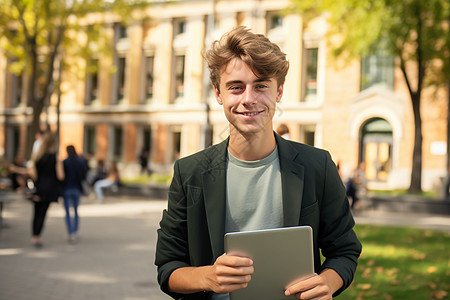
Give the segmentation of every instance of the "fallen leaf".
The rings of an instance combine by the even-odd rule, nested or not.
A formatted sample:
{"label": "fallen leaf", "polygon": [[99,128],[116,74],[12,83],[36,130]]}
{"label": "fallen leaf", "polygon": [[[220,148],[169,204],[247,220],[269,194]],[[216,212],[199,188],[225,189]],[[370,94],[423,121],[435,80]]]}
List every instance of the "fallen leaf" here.
{"label": "fallen leaf", "polygon": [[432,299],[444,299],[446,296],[447,298],[448,292],[442,290],[438,290],[434,292],[430,295],[431,300]]}
{"label": "fallen leaf", "polygon": [[437,267],[435,266],[430,266],[427,271],[429,273],[435,273],[437,271]]}
{"label": "fallen leaf", "polygon": [[388,276],[393,276],[398,274],[399,270],[398,268],[394,268],[387,270],[386,273]]}
{"label": "fallen leaf", "polygon": [[361,294],[360,292],[355,300],[363,300],[364,298],[364,294],[362,291]]}
{"label": "fallen leaf", "polygon": [[431,289],[436,289],[437,287],[436,283],[432,282],[430,282],[426,284],[427,287]]}
{"label": "fallen leaf", "polygon": [[372,269],[368,268],[364,270],[361,276],[361,277],[366,278],[366,279],[371,278],[371,270]]}
{"label": "fallen leaf", "polygon": [[358,288],[362,290],[368,290],[373,286],[369,283],[365,284],[358,284],[357,287]]}

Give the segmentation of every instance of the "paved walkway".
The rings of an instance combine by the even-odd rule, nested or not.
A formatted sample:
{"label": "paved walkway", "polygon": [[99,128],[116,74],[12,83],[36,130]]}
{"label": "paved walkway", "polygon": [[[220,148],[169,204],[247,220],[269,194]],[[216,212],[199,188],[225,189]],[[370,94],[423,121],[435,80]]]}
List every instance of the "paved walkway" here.
{"label": "paved walkway", "polygon": [[95,204],[86,200],[80,207],[81,222],[80,227],[80,239],[76,245],[68,244],[64,218],[64,211],[61,204],[51,204],[42,236],[43,248],[34,250],[29,244],[32,205],[23,199],[4,206],[4,225],[0,232],[0,300],[115,300],[156,300],[169,299],[159,289],[156,280],[156,269],[154,262],[156,231],[163,209],[166,205],[166,201],[147,201],[116,199],[110,199],[101,204]]}
{"label": "paved walkway", "polygon": [[450,232],[450,215],[442,215],[422,213],[401,213],[387,212],[372,210],[366,210],[368,211],[356,212],[354,214],[355,222],[361,224],[387,225],[396,226],[407,226],[426,229],[440,230]]}
{"label": "paved walkway", "polygon": [[[147,200],[135,198],[109,198],[102,204],[96,204],[84,198],[80,209],[81,220],[80,231],[80,239],[76,245],[68,244],[64,218],[64,212],[61,204],[53,204],[49,211],[42,237],[44,245],[43,249],[35,249],[29,246],[30,224],[33,205],[22,199],[4,205],[4,225],[0,232],[0,300],[93,300],[160,300],[169,298],[160,292],[156,280],[156,269],[153,263],[155,250],[156,232],[162,211],[166,206],[166,200]],[[371,211],[357,214],[356,219],[357,223],[369,223],[395,225],[409,225],[450,231],[450,216],[382,214]]]}

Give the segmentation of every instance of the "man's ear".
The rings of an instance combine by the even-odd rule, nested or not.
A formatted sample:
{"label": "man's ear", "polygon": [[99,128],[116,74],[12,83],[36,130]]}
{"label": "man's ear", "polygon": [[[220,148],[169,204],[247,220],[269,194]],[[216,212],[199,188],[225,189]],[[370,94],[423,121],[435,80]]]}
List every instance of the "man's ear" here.
{"label": "man's ear", "polygon": [[280,102],[282,97],[284,88],[284,84],[283,84],[279,86],[278,89],[277,93],[276,102]]}
{"label": "man's ear", "polygon": [[213,87],[214,87],[215,96],[218,103],[218,104],[222,105],[223,103],[219,89],[214,85]]}

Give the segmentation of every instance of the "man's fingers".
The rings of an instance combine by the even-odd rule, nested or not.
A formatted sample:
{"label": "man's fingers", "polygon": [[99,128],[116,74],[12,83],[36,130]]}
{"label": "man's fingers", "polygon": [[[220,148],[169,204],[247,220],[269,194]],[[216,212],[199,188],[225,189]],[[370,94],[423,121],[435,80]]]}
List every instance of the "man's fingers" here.
{"label": "man's fingers", "polygon": [[233,267],[245,267],[252,266],[253,262],[250,258],[242,256],[238,254],[224,254],[218,258],[216,262],[219,264],[221,264]]}
{"label": "man's fingers", "polygon": [[251,279],[251,275],[254,271],[253,265],[253,261],[246,257],[225,254],[219,257],[218,257],[214,265],[215,280],[216,286],[213,290],[218,293],[227,293],[239,289],[246,288]]}
{"label": "man's fingers", "polygon": [[218,265],[216,268],[216,274],[219,276],[223,275],[224,276],[244,276],[253,274],[254,270],[255,269],[251,266],[247,267],[231,267],[223,265]]}

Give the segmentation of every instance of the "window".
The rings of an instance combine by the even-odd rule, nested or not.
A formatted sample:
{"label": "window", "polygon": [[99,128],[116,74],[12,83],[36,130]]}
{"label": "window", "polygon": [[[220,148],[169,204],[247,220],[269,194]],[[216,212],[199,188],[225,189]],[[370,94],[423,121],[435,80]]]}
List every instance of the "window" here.
{"label": "window", "polygon": [[173,131],[172,134],[172,155],[173,153],[172,159],[173,161],[180,158],[181,146],[181,132],[179,131]]}
{"label": "window", "polygon": [[115,31],[116,39],[124,39],[128,37],[127,27],[120,23],[116,23],[115,26]]}
{"label": "window", "polygon": [[7,157],[12,161],[15,155],[16,156],[20,151],[20,127],[18,126],[8,126],[7,133],[7,139],[6,143],[7,149]]}
{"label": "window", "polygon": [[151,151],[152,147],[152,134],[151,127],[144,127],[142,133],[143,131],[143,148],[149,152]]}
{"label": "window", "polygon": [[117,72],[117,87],[116,94],[118,103],[119,102],[124,99],[125,87],[125,78],[126,62],[126,58],[124,57],[119,57],[118,59]]}
{"label": "window", "polygon": [[179,55],[175,56],[175,72],[174,77],[175,98],[180,98],[184,96],[184,85],[185,65],[185,55]]}
{"label": "window", "polygon": [[313,125],[301,125],[300,128],[300,139],[303,143],[308,145],[313,146],[315,145],[315,126]]}
{"label": "window", "polygon": [[315,131],[311,129],[305,129],[304,134],[304,140],[305,144],[312,146],[316,145],[315,144]]}
{"label": "window", "polygon": [[317,84],[318,62],[318,48],[305,48],[304,59],[305,70],[304,91],[304,98],[306,101],[313,96],[313,97],[317,95]]}
{"label": "window", "polygon": [[175,20],[175,25],[174,29],[175,31],[175,35],[179,35],[185,33],[187,28],[187,25],[185,20],[179,19],[181,20]]}
{"label": "window", "polygon": [[123,132],[122,127],[118,126],[117,126],[113,128],[113,159],[116,161],[120,161],[122,157],[122,142]]}
{"label": "window", "polygon": [[89,63],[87,68],[86,95],[86,104],[91,104],[94,100],[98,99],[98,95],[99,81],[98,79],[99,75],[98,73],[99,63],[98,59],[91,59]]}
{"label": "window", "polygon": [[86,126],[85,128],[84,135],[84,146],[83,153],[84,153],[88,156],[94,156],[96,152],[96,131],[95,127],[90,126]]}
{"label": "window", "polygon": [[145,99],[151,99],[153,96],[153,92],[154,72],[154,57],[152,56],[148,56],[146,57],[145,58],[145,81],[144,86],[145,92],[144,90]]}
{"label": "window", "polygon": [[394,80],[394,61],[393,57],[384,54],[380,52],[379,53],[362,58],[361,63],[361,76],[360,87],[361,91],[375,85],[380,84],[384,85],[389,88],[393,90]]}
{"label": "window", "polygon": [[387,180],[392,167],[393,132],[390,123],[384,119],[378,118],[374,118],[367,121],[361,128],[360,147],[361,147],[359,161],[365,162],[366,170],[366,179],[371,180],[383,181]]}
{"label": "window", "polygon": [[282,27],[283,25],[283,19],[280,15],[274,14],[270,15],[269,14],[268,25],[268,29],[270,30]]}
{"label": "window", "polygon": [[11,107],[16,107],[20,105],[22,96],[23,83],[23,79],[22,75],[18,75],[14,74],[12,76],[12,83],[11,88],[12,86],[11,93]]}

